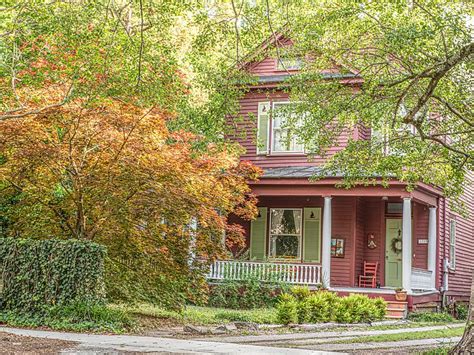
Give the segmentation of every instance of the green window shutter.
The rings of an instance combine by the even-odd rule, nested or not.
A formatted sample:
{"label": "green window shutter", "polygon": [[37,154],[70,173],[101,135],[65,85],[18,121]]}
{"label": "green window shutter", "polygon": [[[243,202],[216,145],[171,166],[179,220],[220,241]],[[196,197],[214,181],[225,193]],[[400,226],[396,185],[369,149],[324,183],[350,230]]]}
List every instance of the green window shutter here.
{"label": "green window shutter", "polygon": [[257,131],[258,129],[257,138],[257,154],[268,154],[269,131],[270,111],[270,102],[268,101],[266,102],[258,102],[258,116]]}
{"label": "green window shutter", "polygon": [[250,241],[250,259],[263,260],[265,257],[266,228],[267,224],[267,207],[258,207],[259,215],[256,219],[251,222]]}
{"label": "green window shutter", "polygon": [[303,247],[303,262],[320,262],[321,231],[321,208],[304,208],[304,224]]}

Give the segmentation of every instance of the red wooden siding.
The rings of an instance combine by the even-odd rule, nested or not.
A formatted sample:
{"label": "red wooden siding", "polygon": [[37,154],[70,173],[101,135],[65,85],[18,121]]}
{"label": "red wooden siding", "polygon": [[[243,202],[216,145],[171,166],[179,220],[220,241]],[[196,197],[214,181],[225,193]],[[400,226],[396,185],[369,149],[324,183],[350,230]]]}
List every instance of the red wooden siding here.
{"label": "red wooden siding", "polygon": [[334,197],[332,200],[332,238],[345,238],[345,253],[344,258],[331,257],[331,286],[352,286],[353,284],[354,271],[353,264],[353,253],[355,245],[354,240],[355,216],[353,212],[355,208],[355,198],[351,197]]}
{"label": "red wooden siding", "polygon": [[413,241],[412,250],[414,256],[412,262],[412,266],[416,268],[427,269],[428,244],[418,244],[420,239],[428,240],[428,234],[429,210],[427,206],[422,205],[415,202],[413,205],[413,226],[412,237]]}
{"label": "red wooden siding", "polygon": [[[235,132],[229,138],[239,142],[245,148],[245,152],[240,159],[249,161],[263,168],[285,166],[310,166],[319,165],[326,160],[320,157],[316,157],[308,162],[308,156],[304,154],[287,154],[283,153],[268,155],[256,155],[256,136],[257,124],[258,102],[265,101],[284,101],[288,100],[288,94],[281,91],[262,92],[258,91],[253,91],[246,94],[240,103],[239,119],[237,120],[230,118],[228,122],[234,122]],[[328,150],[328,157],[343,149],[347,144],[349,137],[355,134],[349,130],[340,135],[337,141],[337,146],[333,147]]]}
{"label": "red wooden siding", "polygon": [[355,247],[354,274],[353,284],[354,286],[358,285],[358,276],[362,274],[363,270],[364,255],[364,251],[367,245],[365,228],[366,220],[367,213],[364,207],[365,203],[361,197],[356,197],[356,234]]}
{"label": "red wooden siding", "polygon": [[450,206],[448,201],[444,201],[446,208],[444,212],[440,210],[440,252],[439,279],[441,283],[443,271],[442,258],[449,258],[449,227],[450,219],[456,219],[456,269],[449,272],[449,277],[448,294],[454,298],[461,298],[468,299],[474,266],[474,173],[471,172],[468,176],[468,184],[462,199],[465,204],[465,209],[468,215],[465,218],[453,210]]}

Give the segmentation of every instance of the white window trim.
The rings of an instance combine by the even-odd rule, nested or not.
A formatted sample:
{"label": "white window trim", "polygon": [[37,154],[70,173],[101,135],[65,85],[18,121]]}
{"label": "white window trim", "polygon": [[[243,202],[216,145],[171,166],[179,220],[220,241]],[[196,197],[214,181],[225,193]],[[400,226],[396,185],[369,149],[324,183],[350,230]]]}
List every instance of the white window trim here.
{"label": "white window trim", "polygon": [[[304,229],[304,213],[303,208],[279,207],[277,208],[269,208],[269,212],[268,235],[268,247],[267,256],[269,260],[278,261],[288,261],[286,262],[295,261],[302,261],[302,249]],[[272,221],[272,210],[287,210],[300,211],[301,220],[300,221],[300,234],[286,234],[284,235],[299,236],[298,250],[298,254],[296,258],[282,258],[274,257],[270,255],[271,251],[271,241],[272,235],[271,231]]]}
{"label": "white window trim", "polygon": [[302,150],[290,151],[276,151],[273,149],[274,137],[273,133],[274,131],[274,119],[273,114],[275,111],[275,105],[282,105],[280,104],[288,105],[296,103],[288,100],[284,101],[272,101],[271,106],[272,108],[270,117],[269,132],[268,147],[269,155],[305,155],[305,149],[304,144],[302,144],[303,146]]}
{"label": "white window trim", "polygon": [[[257,104],[257,131],[256,150],[256,154],[259,155],[267,155],[272,152],[271,151],[271,136],[272,128],[271,109],[268,115],[268,121],[266,138],[267,150],[261,150],[259,147],[259,141],[260,123],[259,114],[260,116],[259,107],[260,102],[258,103]],[[264,102],[269,102],[270,107],[274,107],[273,106],[272,102],[269,100],[267,101],[261,101]]]}
{"label": "white window trim", "polygon": [[[449,265],[450,269],[455,270],[456,268],[456,220],[452,218],[451,217],[449,224]],[[454,233],[452,235],[452,233],[453,228],[454,229]],[[451,255],[451,251],[453,251],[452,256]]]}

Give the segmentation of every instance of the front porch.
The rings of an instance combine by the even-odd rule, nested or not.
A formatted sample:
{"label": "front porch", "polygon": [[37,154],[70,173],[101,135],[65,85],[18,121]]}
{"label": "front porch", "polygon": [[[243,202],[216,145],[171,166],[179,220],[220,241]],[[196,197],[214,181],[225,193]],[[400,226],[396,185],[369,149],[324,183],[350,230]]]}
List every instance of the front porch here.
{"label": "front porch", "polygon": [[[436,245],[438,238],[437,223],[438,219],[437,200],[430,194],[423,195],[419,190],[409,193],[401,189],[367,188],[364,195],[355,195],[355,191],[331,190],[332,196],[315,196],[319,189],[312,188],[310,193],[307,185],[293,186],[290,191],[288,185],[283,184],[273,189],[254,187],[259,197],[259,217],[253,222],[234,220],[246,229],[248,251],[247,256],[241,260],[219,260],[212,265],[208,275],[208,280],[243,279],[251,276],[263,281],[276,281],[312,287],[322,287],[341,292],[394,295],[396,287],[406,289],[409,295],[436,293],[440,285]],[[363,274],[364,262],[377,263],[376,287],[359,288],[359,275]]]}

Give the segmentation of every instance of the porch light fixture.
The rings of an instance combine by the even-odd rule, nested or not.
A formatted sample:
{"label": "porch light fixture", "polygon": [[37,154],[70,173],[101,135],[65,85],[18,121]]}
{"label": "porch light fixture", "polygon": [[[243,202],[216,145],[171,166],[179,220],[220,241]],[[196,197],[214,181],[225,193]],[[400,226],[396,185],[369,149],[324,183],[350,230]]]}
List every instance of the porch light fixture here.
{"label": "porch light fixture", "polygon": [[387,196],[383,196],[382,199],[383,201],[387,201],[388,199],[388,197]]}
{"label": "porch light fixture", "polygon": [[261,218],[261,216],[262,218],[261,213],[259,208],[257,218]]}
{"label": "porch light fixture", "polygon": [[310,218],[313,219],[315,218],[314,212],[312,211],[310,215]]}

